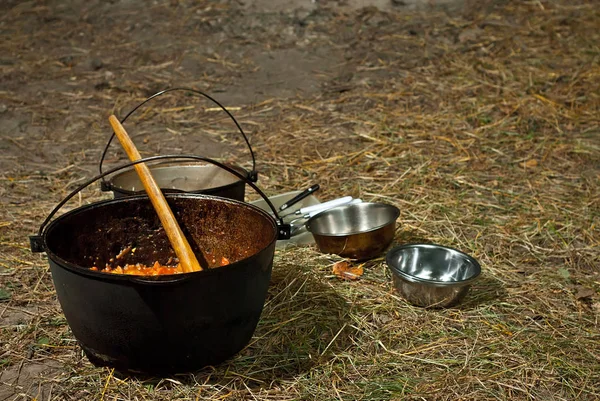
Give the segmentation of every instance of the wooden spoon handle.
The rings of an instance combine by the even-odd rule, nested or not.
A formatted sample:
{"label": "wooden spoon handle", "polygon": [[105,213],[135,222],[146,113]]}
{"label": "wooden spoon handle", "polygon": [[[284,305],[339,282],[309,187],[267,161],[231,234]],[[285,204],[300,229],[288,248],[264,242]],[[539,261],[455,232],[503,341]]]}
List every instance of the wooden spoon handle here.
{"label": "wooden spoon handle", "polygon": [[[191,272],[203,270],[198,261],[170,208],[162,192],[145,163],[137,163],[134,167],[157,213],[160,220],[180,262],[183,272]],[[124,128],[115,116],[111,115],[109,120],[116,135],[128,156],[131,161],[135,161],[141,159],[140,154]]]}

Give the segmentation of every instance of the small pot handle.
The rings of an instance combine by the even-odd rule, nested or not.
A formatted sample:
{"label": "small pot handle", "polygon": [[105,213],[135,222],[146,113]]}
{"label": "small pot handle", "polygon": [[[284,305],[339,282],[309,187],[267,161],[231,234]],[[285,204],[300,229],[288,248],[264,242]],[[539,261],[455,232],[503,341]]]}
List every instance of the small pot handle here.
{"label": "small pot handle", "polygon": [[278,231],[278,239],[290,239],[291,226],[283,222],[283,220],[279,215],[275,207],[265,194],[247,177],[230,167],[212,159],[200,156],[190,155],[160,155],[141,159],[118,166],[99,174],[82,184],[65,197],[50,213],[42,223],[38,231],[37,235],[30,236],[30,247],[33,252],[45,252],[45,246],[43,236],[44,230],[52,218],[65,203],[82,190],[90,185],[97,180],[115,172],[132,166],[136,164],[157,160],[168,159],[195,160],[207,162],[223,169],[243,180],[257,192],[265,201],[271,210],[276,219]]}
{"label": "small pot handle", "polygon": [[[187,91],[198,95],[203,96],[211,101],[221,108],[230,118],[234,123],[244,139],[249,150],[252,161],[252,169],[248,174],[248,179],[253,182],[257,182],[258,176],[256,170],[256,165],[254,153],[247,137],[240,125],[233,115],[219,102],[209,95],[201,91],[195,89],[180,87],[176,87],[160,91],[154,94],[135,107],[120,120],[122,124],[137,110],[142,106],[153,99],[162,95],[168,92],[177,91]],[[113,132],[103,150],[99,164],[99,173],[102,173],[103,169],[103,164],[109,147],[115,136],[114,132]],[[111,190],[109,182],[105,180],[105,175],[101,177],[101,186],[102,190]]]}

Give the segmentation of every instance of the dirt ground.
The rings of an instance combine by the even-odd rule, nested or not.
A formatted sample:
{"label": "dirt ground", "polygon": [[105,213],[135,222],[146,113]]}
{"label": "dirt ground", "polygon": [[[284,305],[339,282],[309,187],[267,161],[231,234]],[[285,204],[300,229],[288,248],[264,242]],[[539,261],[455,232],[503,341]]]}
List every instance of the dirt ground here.
{"label": "dirt ground", "polygon": [[[415,0],[222,0],[218,1],[64,0],[3,1],[0,9],[0,400],[161,399],[338,399],[342,400],[425,399],[501,399],[590,400],[600,398],[599,316],[600,116],[600,6],[595,1]],[[214,96],[237,117],[255,150],[260,187],[272,195],[321,183],[321,200],[348,194],[367,200],[392,203],[403,209],[394,243],[424,240],[458,247],[478,257],[484,266],[484,277],[462,309],[422,311],[394,296],[383,258],[367,262],[363,281],[348,284],[331,277],[331,264],[337,260],[312,248],[278,253],[270,297],[253,344],[234,360],[191,376],[148,381],[115,377],[112,371],[91,366],[75,342],[57,302],[46,259],[29,251],[28,235],[34,234],[51,209],[72,189],[97,173],[100,155],[110,135],[109,114],[124,115],[151,94],[170,87],[193,87]],[[250,167],[249,151],[230,120],[206,99],[174,93],[137,112],[125,124],[144,155],[188,153],[211,156]],[[64,210],[111,196],[93,185],[74,198]],[[108,150],[106,166],[114,166],[126,159],[116,143]],[[290,315],[297,319],[293,328],[286,324]]]}
{"label": "dirt ground", "polygon": [[[38,167],[77,159],[76,169],[95,163],[100,142],[106,141],[107,123],[96,115],[99,111],[130,110],[137,102],[128,98],[132,90],[143,96],[174,85],[198,88],[216,96],[222,103],[231,107],[248,107],[269,99],[320,95],[326,86],[348,85],[350,80],[357,79],[356,68],[369,53],[368,44],[353,40],[357,26],[349,24],[343,32],[329,32],[326,22],[340,12],[358,12],[372,26],[386,22],[374,6],[392,10],[458,7],[459,2],[446,0],[425,5],[415,0],[396,6],[390,1],[316,1],[272,1],[227,2],[154,2],[151,6],[139,1],[95,2],[64,1],[56,2],[3,2],[4,18],[3,88],[2,121],[2,155],[0,166],[2,170],[13,169],[15,159],[20,166]],[[210,138],[188,138],[192,143],[191,152],[217,154],[223,150]],[[88,138],[97,147],[85,146],[72,136],[95,130]],[[28,148],[27,141],[47,145]],[[321,25],[323,29],[308,29],[313,24]],[[163,152],[178,150],[168,146]],[[417,30],[428,29],[421,25]]]}

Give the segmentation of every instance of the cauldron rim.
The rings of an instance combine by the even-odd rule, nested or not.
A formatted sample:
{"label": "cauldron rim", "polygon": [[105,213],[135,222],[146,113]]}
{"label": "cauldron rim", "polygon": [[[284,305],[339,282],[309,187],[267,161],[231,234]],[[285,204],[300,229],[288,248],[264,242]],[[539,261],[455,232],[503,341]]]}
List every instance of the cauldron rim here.
{"label": "cauldron rim", "polygon": [[270,214],[254,205],[236,200],[212,195],[193,193],[164,193],[167,199],[175,198],[215,200],[236,205],[256,212],[265,217],[271,223],[273,230],[272,238],[266,245],[252,255],[225,266],[188,273],[182,273],[170,275],[150,276],[125,275],[105,273],[91,270],[82,266],[79,266],[60,257],[48,247],[48,237],[52,232],[64,219],[91,209],[122,202],[132,202],[145,199],[149,201],[148,195],[139,195],[103,200],[75,208],[59,216],[49,223],[42,233],[42,237],[47,257],[58,265],[76,274],[103,281],[155,285],[167,285],[180,283],[194,277],[198,277],[219,274],[239,268],[268,248],[277,240],[278,234],[276,221]]}

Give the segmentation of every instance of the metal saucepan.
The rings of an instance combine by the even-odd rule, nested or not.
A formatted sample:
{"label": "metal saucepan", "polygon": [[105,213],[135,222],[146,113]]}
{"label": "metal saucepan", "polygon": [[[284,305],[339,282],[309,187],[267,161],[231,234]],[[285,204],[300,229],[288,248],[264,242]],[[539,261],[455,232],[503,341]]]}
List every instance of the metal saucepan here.
{"label": "metal saucepan", "polygon": [[366,202],[340,206],[330,209],[310,218],[306,224],[306,229],[313,234],[316,243],[320,251],[324,253],[330,253],[353,259],[364,260],[378,256],[382,251],[388,247],[393,239],[395,231],[395,224],[400,212],[398,208],[389,204]]}
{"label": "metal saucepan", "polygon": [[[259,208],[239,201],[198,194],[167,194],[166,198],[204,269],[198,272],[152,277],[117,275],[89,270],[94,267],[115,266],[114,256],[126,247],[133,246],[136,252],[130,252],[118,262],[123,263],[152,265],[155,261],[166,264],[175,254],[147,196],[125,197],[96,203],[77,208],[51,221],[55,213],[75,194],[102,176],[99,175],[76,189],[55,208],[41,225],[38,235],[31,237],[32,252],[47,252],[52,277],[61,307],[72,331],[88,358],[96,365],[113,367],[120,371],[165,374],[192,371],[207,365],[217,364],[234,355],[249,342],[261,315],[270,279],[276,239],[289,237],[289,228]],[[223,255],[232,262],[227,266],[212,268]],[[195,156],[175,156],[209,162],[224,168],[223,164]],[[248,182],[265,200],[276,215],[276,210],[265,195],[252,183]],[[158,156],[139,160],[144,163],[174,156]],[[136,163],[129,163],[102,174],[108,174]]]}
{"label": "metal saucepan", "polygon": [[[254,182],[258,181],[254,153],[247,138],[240,125],[231,113],[218,101],[203,92],[188,88],[171,88],[159,92],[151,96],[135,107],[121,120],[122,125],[137,110],[148,102],[166,93],[174,91],[184,91],[205,97],[220,107],[230,118],[234,123],[247,144],[252,161],[252,168],[250,172],[239,166],[228,165],[243,175],[245,179],[218,168],[209,163],[199,162],[188,162],[183,165],[170,163],[164,164],[148,165],[159,186],[166,193],[176,193],[180,192],[209,194],[244,201],[246,179]],[[115,198],[126,196],[139,195],[145,194],[142,185],[136,173],[131,168],[115,175],[108,179],[102,178],[101,187],[103,191],[112,191]],[[104,148],[99,164],[99,173],[103,172],[103,165],[108,149],[114,137],[113,132]]]}
{"label": "metal saucepan", "polygon": [[387,253],[386,260],[388,266],[393,274],[394,286],[401,296],[414,305],[424,307],[439,308],[452,306],[458,303],[467,293],[471,285],[480,275],[481,269],[479,262],[469,255],[455,249],[433,244],[407,244],[393,248]]}

